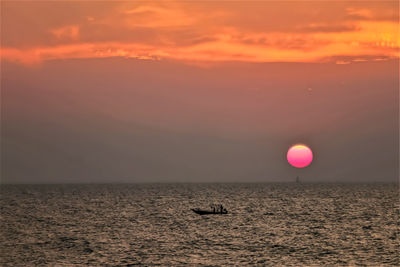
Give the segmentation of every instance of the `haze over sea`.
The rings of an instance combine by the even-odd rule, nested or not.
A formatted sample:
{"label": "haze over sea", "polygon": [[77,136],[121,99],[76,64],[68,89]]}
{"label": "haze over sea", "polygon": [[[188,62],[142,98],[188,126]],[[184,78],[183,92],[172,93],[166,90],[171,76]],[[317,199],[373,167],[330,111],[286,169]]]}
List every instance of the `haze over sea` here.
{"label": "haze over sea", "polygon": [[[178,266],[188,264],[200,266],[241,265],[278,265],[282,266],[317,265],[349,265],[392,266],[400,264],[399,233],[399,192],[397,184],[315,184],[275,183],[252,184],[226,183],[222,184],[101,184],[79,185],[1,185],[1,206],[0,265],[5,266],[56,265],[147,265]],[[207,208],[212,203],[222,203],[228,210],[230,214],[201,216],[191,212],[191,208]]]}

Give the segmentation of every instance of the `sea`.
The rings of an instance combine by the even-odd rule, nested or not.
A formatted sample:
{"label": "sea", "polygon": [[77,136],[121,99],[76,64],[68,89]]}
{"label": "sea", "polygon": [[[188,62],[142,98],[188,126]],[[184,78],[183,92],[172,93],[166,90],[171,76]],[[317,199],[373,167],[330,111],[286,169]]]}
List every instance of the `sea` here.
{"label": "sea", "polygon": [[[0,266],[229,266],[394,266],[400,266],[399,184],[375,184],[261,183],[165,184],[84,184],[54,185],[1,185],[0,244]],[[230,212],[225,215],[197,215],[191,208],[209,209],[210,204],[221,204]]]}

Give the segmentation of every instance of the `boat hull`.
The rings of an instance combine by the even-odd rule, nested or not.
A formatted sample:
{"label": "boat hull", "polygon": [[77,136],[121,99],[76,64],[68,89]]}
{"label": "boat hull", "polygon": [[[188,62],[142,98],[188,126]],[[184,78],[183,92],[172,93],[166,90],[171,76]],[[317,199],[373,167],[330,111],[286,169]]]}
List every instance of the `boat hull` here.
{"label": "boat hull", "polygon": [[204,210],[196,209],[190,209],[197,214],[202,215],[210,215],[225,214],[229,213],[227,211],[223,211],[221,214],[221,212]]}

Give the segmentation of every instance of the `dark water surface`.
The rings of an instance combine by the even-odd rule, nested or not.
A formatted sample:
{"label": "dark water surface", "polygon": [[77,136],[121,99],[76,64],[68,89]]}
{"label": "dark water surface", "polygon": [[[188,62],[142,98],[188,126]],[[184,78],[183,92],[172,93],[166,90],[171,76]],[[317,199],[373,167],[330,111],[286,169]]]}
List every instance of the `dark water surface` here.
{"label": "dark water surface", "polygon": [[[278,265],[283,266],[298,265],[351,265],[392,266],[400,264],[399,231],[399,190],[397,184],[270,184],[167,184],[113,185],[1,185],[1,210],[0,265],[18,266],[31,265],[138,265],[209,265],[213,266],[228,265]],[[216,215],[200,216],[189,210],[196,207],[207,208],[210,203],[223,203],[230,213],[226,215]]]}

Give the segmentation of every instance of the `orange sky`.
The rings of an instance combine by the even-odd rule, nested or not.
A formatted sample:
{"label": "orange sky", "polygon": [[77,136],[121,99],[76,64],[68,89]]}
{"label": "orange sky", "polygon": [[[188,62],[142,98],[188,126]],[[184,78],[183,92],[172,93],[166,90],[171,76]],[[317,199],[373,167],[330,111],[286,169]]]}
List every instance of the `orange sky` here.
{"label": "orange sky", "polygon": [[369,1],[365,2],[331,1],[274,1],[236,2],[222,1],[218,2],[204,1],[188,2],[158,1],[120,2],[111,1],[107,2],[77,1],[68,2],[2,1],[2,13],[1,24],[2,38],[1,57],[26,64],[33,64],[52,59],[85,58],[126,57],[149,59],[170,59],[197,62],[243,61],[248,62],[318,62],[334,61],[339,64],[347,64],[353,61],[380,60],[399,56],[398,1]]}
{"label": "orange sky", "polygon": [[[1,177],[7,182],[42,182],[229,181],[290,181],[299,175],[307,181],[397,181],[399,170],[399,28],[398,1],[159,1],[89,1],[1,1]],[[311,148],[315,156],[312,165],[299,171],[290,166],[286,158],[287,149],[295,143],[304,143]]]}

